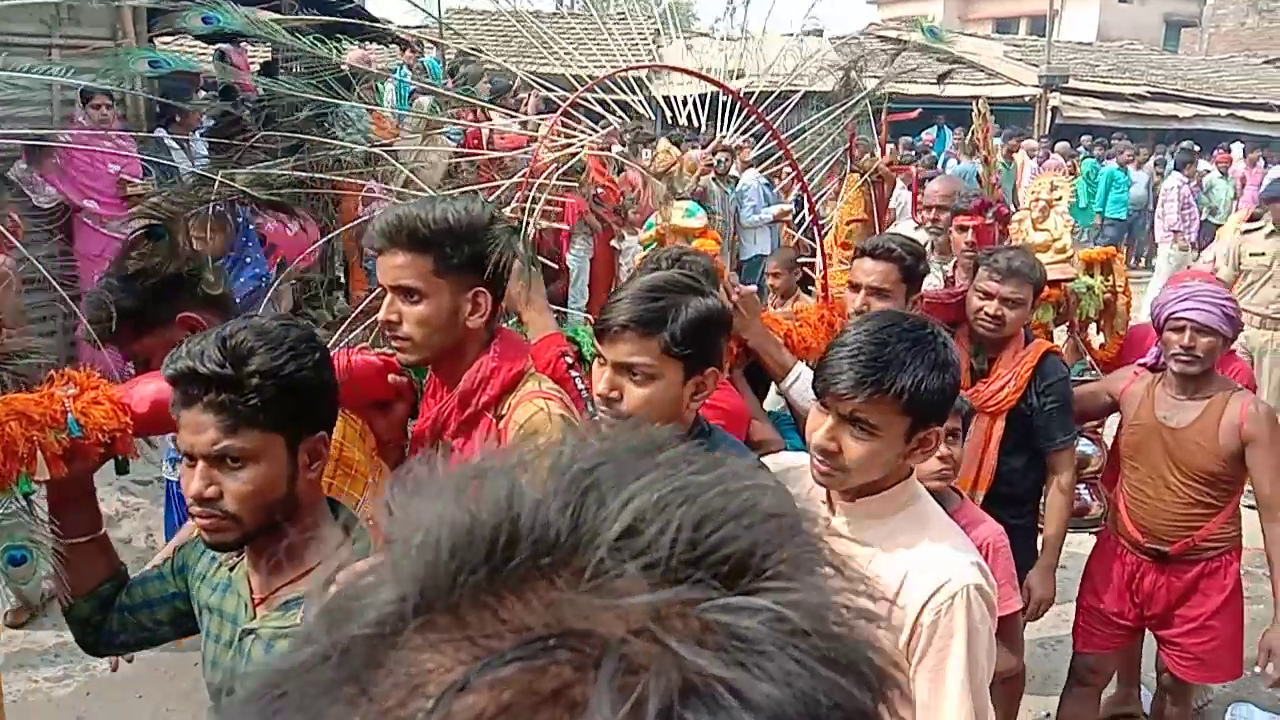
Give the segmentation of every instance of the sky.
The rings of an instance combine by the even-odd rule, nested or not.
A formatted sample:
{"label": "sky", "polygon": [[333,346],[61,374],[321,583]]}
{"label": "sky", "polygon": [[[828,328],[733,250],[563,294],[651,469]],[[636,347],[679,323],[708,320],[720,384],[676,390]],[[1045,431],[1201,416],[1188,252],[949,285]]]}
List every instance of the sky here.
{"label": "sky", "polygon": [[[875,18],[875,7],[862,0],[745,0],[750,6],[748,14],[748,29],[754,32],[764,31],[781,33],[801,30],[807,15],[831,34],[852,32],[860,29]],[[397,24],[423,24],[423,14],[408,0],[366,0],[366,8],[376,15]],[[706,26],[722,15],[727,0],[694,0],[702,24]],[[442,0],[444,8],[466,6],[483,8],[496,6],[494,0]],[[554,8],[554,0],[519,0],[520,4],[533,8],[550,9]],[[418,5],[434,10],[437,0],[417,0]],[[503,0],[503,7],[510,7],[511,0]]]}

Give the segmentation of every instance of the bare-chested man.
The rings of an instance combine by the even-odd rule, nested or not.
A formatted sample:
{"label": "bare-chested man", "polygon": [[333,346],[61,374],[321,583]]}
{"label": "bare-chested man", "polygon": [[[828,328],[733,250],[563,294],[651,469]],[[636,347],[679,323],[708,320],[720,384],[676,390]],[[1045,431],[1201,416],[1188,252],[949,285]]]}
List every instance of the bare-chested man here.
{"label": "bare-chested man", "polygon": [[[1192,718],[1194,685],[1228,683],[1243,674],[1244,612],[1241,572],[1241,519],[1239,501],[1248,477],[1255,488],[1268,565],[1272,567],[1273,598],[1280,596],[1280,576],[1274,571],[1280,556],[1280,502],[1275,483],[1280,474],[1280,425],[1269,405],[1217,372],[1214,365],[1242,331],[1241,309],[1229,290],[1217,283],[1191,282],[1164,288],[1153,304],[1152,318],[1159,341],[1144,359],[1074,392],[1075,419],[1083,422],[1121,412],[1121,471],[1112,512],[1089,557],[1080,584],[1073,634],[1074,652],[1057,717],[1062,720],[1097,719],[1101,694],[1116,668],[1118,653],[1149,630],[1156,637],[1158,687],[1151,713],[1155,719]],[[1280,666],[1280,619],[1278,615],[1259,639],[1256,667],[1267,672],[1270,685],[1280,684],[1272,665]]]}

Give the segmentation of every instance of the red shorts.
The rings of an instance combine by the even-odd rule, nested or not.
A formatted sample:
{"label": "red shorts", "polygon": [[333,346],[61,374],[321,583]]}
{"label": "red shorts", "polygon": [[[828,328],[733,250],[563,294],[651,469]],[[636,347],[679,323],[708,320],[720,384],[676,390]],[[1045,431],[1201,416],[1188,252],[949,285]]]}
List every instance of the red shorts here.
{"label": "red shorts", "polygon": [[1108,528],[1099,533],[1080,580],[1073,630],[1073,651],[1084,654],[1109,654],[1129,645],[1149,629],[1156,639],[1159,658],[1174,675],[1184,681],[1197,684],[1219,684],[1233,681],[1243,676],[1244,630],[1244,608],[1240,548],[1233,549],[1207,559],[1154,561],[1127,546]]}

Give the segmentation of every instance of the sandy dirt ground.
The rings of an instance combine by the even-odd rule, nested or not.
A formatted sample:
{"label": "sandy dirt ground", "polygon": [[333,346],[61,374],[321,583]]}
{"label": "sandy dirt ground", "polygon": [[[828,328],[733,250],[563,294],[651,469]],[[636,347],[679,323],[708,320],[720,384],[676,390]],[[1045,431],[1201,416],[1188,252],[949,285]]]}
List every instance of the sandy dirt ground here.
{"label": "sandy dirt ground", "polygon": [[[0,678],[4,684],[6,720],[148,720],[202,718],[207,705],[195,641],[140,654],[134,663],[111,675],[106,662],[80,653],[55,610],[23,631],[4,631],[0,636]],[[1071,651],[1070,635],[1077,584],[1093,540],[1089,535],[1070,535],[1058,574],[1057,604],[1045,618],[1027,628],[1028,681],[1022,718],[1050,718],[1065,679]],[[162,489],[154,462],[135,462],[132,475],[117,479],[108,467],[99,478],[99,495],[108,519],[108,528],[126,563],[137,570],[161,547]],[[1256,513],[1246,510],[1243,566],[1247,616],[1245,666],[1251,669],[1257,637],[1272,617],[1270,586]],[[1250,677],[1218,689],[1203,717],[1219,719],[1231,701],[1246,700],[1280,713],[1279,695],[1261,688],[1255,678]],[[1153,687],[1154,643],[1148,638],[1145,663],[1147,687]],[[148,451],[151,461],[158,454]]]}
{"label": "sandy dirt ground", "polygon": [[[7,633],[2,640],[6,656],[0,666],[8,697],[7,720],[142,720],[203,717],[205,696],[194,642],[141,654],[133,665],[124,666],[117,674],[108,674],[105,662],[84,658],[65,635],[55,617],[50,619],[47,628],[33,633],[47,642],[30,641],[18,650],[13,645],[23,633]],[[1058,603],[1045,618],[1027,628],[1028,685],[1021,718],[1050,718],[1063,684],[1070,655],[1070,634],[1076,586],[1093,539],[1087,535],[1070,536],[1058,577]],[[1255,513],[1246,510],[1246,544],[1244,570],[1247,616],[1246,647],[1242,649],[1248,667],[1252,667],[1254,643],[1272,616],[1269,582]],[[1246,699],[1280,713],[1277,694],[1261,689],[1254,679],[1247,678],[1218,690],[1204,717],[1222,718],[1227,703]],[[1153,643],[1147,639],[1146,684],[1152,688]],[[46,647],[44,652],[35,649],[39,643]]]}

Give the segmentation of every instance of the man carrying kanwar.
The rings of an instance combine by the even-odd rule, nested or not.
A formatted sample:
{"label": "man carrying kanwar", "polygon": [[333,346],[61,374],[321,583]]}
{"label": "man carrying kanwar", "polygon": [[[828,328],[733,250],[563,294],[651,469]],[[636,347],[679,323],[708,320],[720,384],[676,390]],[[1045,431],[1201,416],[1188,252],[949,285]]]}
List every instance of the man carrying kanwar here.
{"label": "man carrying kanwar", "polygon": [[[1280,502],[1274,486],[1280,471],[1280,425],[1272,408],[1218,372],[1215,364],[1242,332],[1242,310],[1230,291],[1216,282],[1188,282],[1165,287],[1153,302],[1152,321],[1160,338],[1147,357],[1073,393],[1077,420],[1099,419],[1120,411],[1121,473],[1114,495],[1115,506],[1088,559],[1080,583],[1073,634],[1074,654],[1057,715],[1064,718],[1098,717],[1100,696],[1124,651],[1149,630],[1156,638],[1158,687],[1152,711],[1152,718],[1192,718],[1195,685],[1228,683],[1243,675],[1240,649],[1244,641],[1244,605],[1241,575],[1241,516],[1239,502],[1248,478],[1255,489],[1269,567],[1280,559]],[[1265,670],[1270,686],[1280,685],[1280,621],[1270,623],[1259,640],[1255,673]],[[1280,576],[1272,571],[1272,597],[1280,597]]]}
{"label": "man carrying kanwar", "polygon": [[103,457],[78,446],[65,476],[46,483],[49,515],[61,546],[67,599],[63,605],[64,618],[78,646],[90,656],[111,657],[152,649],[199,633],[203,675],[214,710],[266,662],[283,652],[304,617],[304,588],[345,563],[365,557],[371,549],[370,538],[352,512],[323,494],[322,480],[339,411],[339,381],[329,350],[312,327],[296,319],[251,316],[234,320],[188,338],[164,360],[163,375],[171,389],[182,487],[196,533],[151,567],[131,576],[108,536],[93,480]]}

